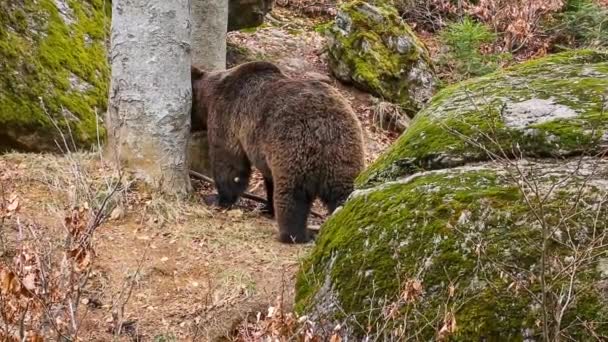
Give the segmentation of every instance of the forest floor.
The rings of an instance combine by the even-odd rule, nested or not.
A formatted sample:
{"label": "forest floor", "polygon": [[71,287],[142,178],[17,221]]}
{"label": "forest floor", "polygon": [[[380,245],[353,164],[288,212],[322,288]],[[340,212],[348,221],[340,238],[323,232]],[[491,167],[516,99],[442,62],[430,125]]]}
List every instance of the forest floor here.
{"label": "forest floor", "polygon": [[[79,311],[80,335],[84,341],[166,341],[235,339],[235,330],[245,317],[254,318],[259,312],[264,317],[269,308],[284,305],[283,309],[289,311],[293,298],[295,276],[300,262],[313,245],[295,246],[282,244],[276,241],[276,222],[259,214],[258,204],[242,199],[236,208],[226,211],[207,205],[203,199],[215,191],[210,185],[195,182],[196,197],[183,202],[170,202],[144,190],[131,189],[120,194],[118,208],[112,212],[111,218],[97,229],[94,241],[95,258],[92,272],[82,297]],[[98,189],[115,176],[115,172],[104,164],[101,157],[93,152],[65,157],[52,155],[10,154],[0,156],[0,198],[11,213],[0,225],[0,259],[9,262],[19,253],[15,246],[24,243],[24,227],[46,244],[32,243],[54,255],[53,246],[60,250],[65,231],[64,220],[72,205],[86,207],[88,203],[74,203],[74,195],[81,186]],[[245,48],[256,58],[274,61],[293,77],[329,79],[329,71],[322,55],[323,40],[315,30],[315,23],[278,8],[273,14],[275,18],[289,18],[284,23],[279,19],[251,32],[234,32],[229,34],[230,45]],[[396,138],[395,134],[376,130],[373,124],[371,96],[330,79],[332,83],[345,95],[360,118],[365,130],[368,163],[372,161]],[[250,191],[264,197],[264,191],[258,178],[251,183]],[[251,331],[241,332],[239,340],[255,341]],[[313,219],[310,224],[321,224],[323,219]],[[117,318],[122,328],[117,332]],[[316,211],[325,212],[317,204]]]}

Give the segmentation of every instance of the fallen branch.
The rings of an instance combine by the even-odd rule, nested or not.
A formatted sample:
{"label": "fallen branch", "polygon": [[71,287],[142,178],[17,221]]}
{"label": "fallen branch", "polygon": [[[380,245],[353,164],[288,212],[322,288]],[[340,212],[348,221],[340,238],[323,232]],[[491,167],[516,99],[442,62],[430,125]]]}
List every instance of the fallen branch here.
{"label": "fallen branch", "polygon": [[[189,172],[190,176],[191,176],[197,179],[204,181],[213,185],[215,184],[213,179],[209,177],[195,171],[191,170]],[[242,193],[242,197],[248,199],[261,203],[267,203],[267,199],[247,192]],[[317,212],[311,210],[311,214],[319,218],[325,217],[321,214]]]}

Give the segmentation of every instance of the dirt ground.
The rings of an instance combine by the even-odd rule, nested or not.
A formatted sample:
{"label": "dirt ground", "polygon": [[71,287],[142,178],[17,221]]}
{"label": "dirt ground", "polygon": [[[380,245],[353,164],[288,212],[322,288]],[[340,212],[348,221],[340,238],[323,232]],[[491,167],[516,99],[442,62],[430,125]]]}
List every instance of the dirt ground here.
{"label": "dirt ground", "polygon": [[[281,294],[288,302],[293,290],[293,275],[297,269],[299,260],[311,246],[289,246],[276,242],[274,222],[260,215],[246,203],[239,208],[225,211],[203,205],[199,196],[187,201],[174,203],[137,190],[119,195],[121,203],[110,220],[97,229],[94,241],[96,257],[91,278],[84,297],[86,316],[83,320],[83,339],[91,341],[107,341],[112,339],[112,312],[121,306],[122,296],[130,290],[132,294],[126,303],[123,330],[124,340],[183,340],[189,337],[202,341],[230,334],[230,330],[246,315],[264,310]],[[49,236],[50,245],[60,247],[63,228],[62,224],[66,209],[83,203],[73,203],[74,195],[69,187],[75,183],[70,170],[70,161],[59,156],[11,154],[0,157],[3,193],[18,199],[20,208],[4,225],[9,247],[19,238],[18,224],[35,226],[40,235]],[[94,154],[75,155],[83,167],[97,177],[90,182],[100,182],[110,178],[110,172],[102,167]],[[3,251],[2,259],[9,261],[12,253]]]}
{"label": "dirt ground", "polygon": [[[283,302],[287,311],[293,301],[294,277],[300,262],[313,245],[299,246],[285,245],[276,241],[276,222],[259,214],[258,203],[242,200],[236,208],[226,212],[207,205],[204,200],[215,191],[207,184],[194,181],[195,195],[187,201],[170,201],[141,189],[134,188],[120,193],[117,208],[110,214],[111,218],[96,230],[94,242],[95,258],[91,275],[81,302],[82,337],[83,341],[165,341],[233,339],[235,327],[246,317],[251,317]],[[14,154],[0,156],[1,195],[18,201],[18,207],[1,228],[5,240],[0,247],[0,261],[9,262],[15,253],[7,247],[17,243],[22,235],[22,225],[27,224],[32,231],[48,237],[49,246],[59,246],[65,229],[63,224],[66,211],[75,206],[86,206],[76,194],[82,184],[101,190],[116,175],[94,152],[69,156]],[[323,40],[314,30],[314,23],[290,18],[289,23],[276,21],[251,33],[235,32],[229,35],[230,42],[247,48],[260,58],[274,61],[295,77],[328,77],[329,73],[322,54]],[[372,123],[371,96],[332,81],[351,103],[364,125],[367,148],[367,162],[371,161],[395,139],[397,135],[376,130]],[[250,186],[252,192],[265,196],[258,178]],[[120,335],[114,330],[117,312],[123,312]],[[291,14],[279,9],[275,17],[282,18]],[[311,219],[310,225],[322,224],[323,219]],[[318,204],[314,210],[325,212]]]}

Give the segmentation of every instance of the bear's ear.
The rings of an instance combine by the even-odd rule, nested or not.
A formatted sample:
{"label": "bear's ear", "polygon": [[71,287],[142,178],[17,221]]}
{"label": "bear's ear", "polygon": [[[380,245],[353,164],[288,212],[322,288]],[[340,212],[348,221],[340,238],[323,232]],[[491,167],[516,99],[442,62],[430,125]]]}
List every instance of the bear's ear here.
{"label": "bear's ear", "polygon": [[202,78],[205,74],[205,72],[199,68],[195,66],[191,66],[191,76],[192,80],[197,80]]}

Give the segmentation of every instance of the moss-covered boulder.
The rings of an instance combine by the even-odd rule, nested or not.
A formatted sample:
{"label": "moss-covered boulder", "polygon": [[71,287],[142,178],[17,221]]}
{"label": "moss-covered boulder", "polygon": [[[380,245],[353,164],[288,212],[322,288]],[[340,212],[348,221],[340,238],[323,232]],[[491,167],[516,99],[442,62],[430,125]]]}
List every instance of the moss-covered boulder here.
{"label": "moss-covered boulder", "polygon": [[348,202],[323,226],[312,253],[304,262],[297,281],[296,308],[315,323],[315,332],[330,335],[336,332],[352,340],[361,340],[424,341],[439,340],[464,341],[542,341],[545,329],[551,341],[557,333],[563,340],[588,341],[593,336],[608,336],[608,240],[606,200],[608,193],[608,161],[599,159],[575,159],[567,163],[521,161],[467,166],[425,172],[372,188],[356,191]]}
{"label": "moss-covered boulder", "polygon": [[60,137],[53,123],[53,119],[70,140],[70,131],[76,146],[87,146],[97,142],[97,129],[96,110],[102,115],[106,107],[109,72],[106,44],[110,25],[111,2],[103,0],[24,0],[20,1],[0,1],[0,150],[13,149],[32,151],[57,150],[54,140]]}
{"label": "moss-covered boulder", "polygon": [[427,49],[400,17],[394,7],[380,3],[375,5],[358,0],[352,2],[348,2],[341,6],[334,23],[325,30],[328,41],[329,66],[335,77],[392,102],[400,104],[412,117],[434,93],[436,81]]}
{"label": "moss-covered boulder", "polygon": [[523,156],[534,157],[565,157],[581,154],[595,154],[605,149],[608,138],[608,53],[584,50],[567,52],[534,60],[479,78],[469,80],[443,89],[431,101],[427,107],[417,114],[409,128],[392,147],[358,178],[359,187],[366,187],[424,170],[446,168],[499,157]]}

